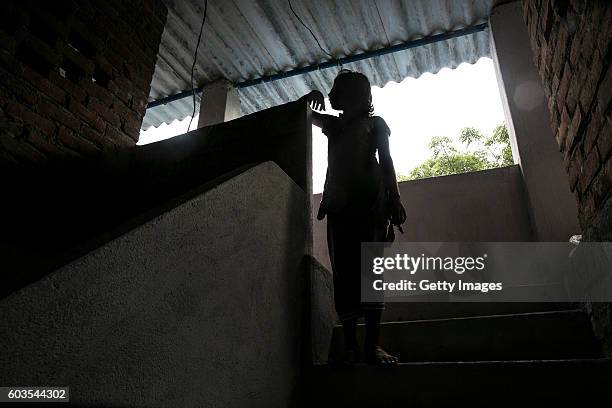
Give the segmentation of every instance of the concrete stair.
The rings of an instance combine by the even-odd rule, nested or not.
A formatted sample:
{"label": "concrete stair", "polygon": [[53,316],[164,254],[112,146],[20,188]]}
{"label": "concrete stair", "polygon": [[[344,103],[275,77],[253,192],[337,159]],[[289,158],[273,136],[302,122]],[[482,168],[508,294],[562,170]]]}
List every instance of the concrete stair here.
{"label": "concrete stair", "polygon": [[[611,399],[612,360],[602,358],[602,353],[594,337],[587,315],[579,310],[559,310],[563,305],[543,304],[549,311],[492,315],[492,311],[534,310],[535,304],[489,304],[494,308],[482,307],[483,315],[393,322],[383,322],[381,329],[381,342],[386,349],[399,355],[401,363],[396,366],[382,367],[359,364],[349,366],[332,363],[342,354],[343,340],[341,326],[334,327],[330,356],[331,364],[309,367],[307,376],[309,389],[305,406],[330,407],[468,407],[565,406],[592,406]],[[364,326],[360,324],[357,331],[363,345]],[[469,313],[466,307],[460,313]]]}
{"label": "concrete stair", "polygon": [[[591,331],[587,315],[577,310],[532,313],[398,322],[384,322],[381,327],[381,342],[388,351],[398,355],[403,362],[418,361],[422,362],[504,360],[559,359],[596,358],[601,355]],[[333,332],[330,360],[335,361],[341,359],[344,342],[342,327],[336,326]],[[365,327],[362,323],[357,330],[362,345]]]}
{"label": "concrete stair", "polygon": [[542,312],[564,310],[568,310],[568,303],[543,302],[541,303],[532,302],[528,303],[516,302],[453,302],[443,301],[437,302],[425,301],[423,302],[388,302],[382,317],[384,321],[405,321],[439,319],[463,317],[515,314],[520,313]]}
{"label": "concrete stair", "polygon": [[393,367],[377,367],[362,365],[347,367],[318,366],[311,369],[310,386],[313,391],[308,396],[307,406],[340,408],[374,407],[378,408],[391,407],[524,407],[577,406],[606,406],[612,395],[609,385],[612,371],[612,361],[603,359],[546,361],[542,360],[523,361],[449,362],[403,363]]}

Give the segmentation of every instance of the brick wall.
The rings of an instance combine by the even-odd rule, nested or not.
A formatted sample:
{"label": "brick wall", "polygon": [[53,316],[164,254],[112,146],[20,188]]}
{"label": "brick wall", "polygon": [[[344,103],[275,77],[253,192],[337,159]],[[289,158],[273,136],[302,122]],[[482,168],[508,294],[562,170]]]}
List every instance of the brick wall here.
{"label": "brick wall", "polygon": [[[608,0],[523,0],[523,9],[531,40],[531,44],[547,97],[551,114],[551,125],[563,157],[571,188],[578,202],[579,217],[585,241],[612,241],[612,71],[611,67],[612,5]],[[607,355],[612,357],[612,305],[608,303],[587,303],[584,308],[590,313],[594,329]]]}
{"label": "brick wall", "polygon": [[542,78],[551,114],[552,128],[563,157],[571,188],[578,202],[580,223],[586,238],[592,240],[612,240],[612,204],[611,200],[612,184],[612,118],[610,101],[612,94],[612,71],[610,67],[612,52],[610,41],[612,34],[612,7],[607,0],[523,0],[523,7],[535,60]]}
{"label": "brick wall", "polygon": [[43,162],[53,158],[89,156],[120,146],[134,145],[138,139],[167,10],[160,0],[139,0],[131,1],[109,0],[75,0],[41,1],[24,0],[2,2],[0,33],[0,163],[4,165]]}

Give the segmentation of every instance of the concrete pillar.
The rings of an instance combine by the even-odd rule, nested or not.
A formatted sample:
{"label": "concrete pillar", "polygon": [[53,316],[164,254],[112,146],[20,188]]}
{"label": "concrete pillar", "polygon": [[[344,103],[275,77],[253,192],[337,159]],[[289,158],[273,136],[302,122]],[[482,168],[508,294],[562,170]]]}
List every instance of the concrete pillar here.
{"label": "concrete pillar", "polygon": [[198,128],[225,122],[240,117],[240,99],[237,88],[234,87],[231,82],[224,80],[219,80],[204,87],[200,105],[200,114],[198,124]]}
{"label": "concrete pillar", "polygon": [[540,241],[567,241],[571,235],[581,233],[578,222],[576,201],[570,191],[567,175],[563,167],[563,159],[552,132],[550,116],[540,76],[534,62],[527,28],[522,16],[521,2],[512,2],[497,6],[493,9],[489,22],[492,54],[509,132],[515,162],[520,165],[529,202],[531,222],[535,240]]}

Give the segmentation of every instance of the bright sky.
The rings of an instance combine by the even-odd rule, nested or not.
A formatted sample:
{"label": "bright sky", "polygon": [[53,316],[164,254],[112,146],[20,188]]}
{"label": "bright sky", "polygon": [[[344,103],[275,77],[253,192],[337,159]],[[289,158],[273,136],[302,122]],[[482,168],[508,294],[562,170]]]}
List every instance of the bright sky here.
{"label": "bright sky", "polygon": [[[423,162],[429,155],[427,144],[432,136],[446,136],[457,138],[462,128],[469,126],[482,130],[487,135],[491,133],[493,128],[505,120],[492,60],[488,58],[483,58],[473,65],[465,63],[453,70],[446,68],[435,74],[426,73],[419,78],[407,78],[400,83],[390,82],[383,88],[373,87],[372,92],[375,114],[383,117],[391,129],[390,146],[396,172],[402,174],[408,174],[412,168]],[[317,127],[313,127],[313,190],[314,194],[322,192],[327,164],[327,140]],[[139,144],[145,144],[184,133],[187,129],[189,118],[141,132]],[[197,126],[197,115],[192,123],[192,130]],[[329,102],[326,99],[327,113],[335,113],[329,109]],[[320,90],[325,94],[330,90]]]}

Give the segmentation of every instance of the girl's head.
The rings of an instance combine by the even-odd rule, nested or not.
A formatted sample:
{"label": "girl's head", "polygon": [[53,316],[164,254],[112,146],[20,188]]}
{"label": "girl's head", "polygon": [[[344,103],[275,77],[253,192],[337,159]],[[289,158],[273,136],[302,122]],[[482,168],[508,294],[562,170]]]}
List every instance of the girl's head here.
{"label": "girl's head", "polygon": [[367,77],[360,73],[344,69],[339,72],[334,81],[333,87],[329,93],[330,104],[333,109],[338,110],[347,111],[361,115],[361,114],[369,116],[373,113],[373,109],[370,83]]}

